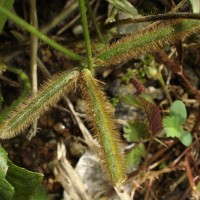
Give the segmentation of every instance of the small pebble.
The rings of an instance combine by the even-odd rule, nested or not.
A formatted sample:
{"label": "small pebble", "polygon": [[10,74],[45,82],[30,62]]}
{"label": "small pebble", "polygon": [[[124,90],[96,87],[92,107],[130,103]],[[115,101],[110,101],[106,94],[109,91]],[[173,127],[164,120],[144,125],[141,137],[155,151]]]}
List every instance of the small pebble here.
{"label": "small pebble", "polygon": [[64,124],[60,122],[56,123],[53,127],[53,128],[56,132],[61,134],[64,133],[65,129],[66,128]]}

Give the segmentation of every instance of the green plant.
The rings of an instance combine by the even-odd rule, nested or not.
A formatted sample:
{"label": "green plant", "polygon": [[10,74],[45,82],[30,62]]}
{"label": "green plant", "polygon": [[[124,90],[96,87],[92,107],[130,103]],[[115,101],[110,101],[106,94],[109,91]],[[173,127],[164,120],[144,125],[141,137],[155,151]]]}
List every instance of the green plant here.
{"label": "green plant", "polygon": [[35,192],[43,177],[43,175],[38,173],[31,172],[23,168],[21,168],[13,164],[8,158],[8,156],[5,150],[0,145],[0,159],[1,161],[0,166],[1,164],[0,171],[0,186],[1,184],[0,191],[0,198],[3,199],[7,200],[12,199],[23,199],[21,200],[31,199]]}
{"label": "green plant", "polygon": [[[93,55],[90,41],[85,4],[84,0],[79,0],[80,10],[86,49],[86,57],[80,55],[62,46],[17,16],[1,5],[0,8],[0,14],[5,16],[14,21],[14,22],[52,47],[63,53],[70,58],[78,62],[77,66],[71,70],[54,75],[52,79],[46,82],[37,93],[29,96],[20,103],[16,105],[12,112],[8,114],[6,118],[0,125],[0,139],[8,139],[17,136],[37,118],[48,109],[59,101],[63,95],[78,88],[82,91],[83,95],[86,99],[88,106],[88,116],[90,124],[100,146],[99,153],[105,170],[113,185],[119,188],[126,182],[126,177],[124,157],[121,151],[121,147],[120,136],[115,125],[113,112],[98,81],[94,75],[96,70],[101,67],[105,67],[111,65],[117,65],[123,62],[136,57],[142,54],[158,50],[166,45],[172,45],[196,32],[200,31],[200,21],[193,19],[177,19],[155,22],[144,29],[120,39],[115,43],[111,45],[106,45],[106,47]],[[160,114],[159,110],[145,89],[138,84],[136,79],[133,79],[134,84],[138,86],[139,96],[139,101],[143,107],[147,116],[149,123],[149,128],[150,136],[153,137],[161,131],[162,127]],[[173,107],[170,112],[170,117],[164,120],[164,126],[167,130],[167,136],[175,136],[179,138],[183,144],[187,145],[185,142],[185,136],[188,137],[188,133],[185,132],[181,128],[186,118],[182,115],[176,115]],[[184,137],[168,130],[171,125],[184,133]],[[171,118],[175,118],[176,124],[170,125]],[[143,157],[145,156],[143,152]]]}
{"label": "green plant", "polygon": [[185,106],[182,101],[176,100],[178,101],[173,102],[173,103],[170,108],[170,111],[169,116],[164,118],[163,121],[163,125],[167,135],[167,137],[173,137],[171,138],[177,137],[185,146],[189,146],[192,142],[192,137],[190,132],[184,130],[183,127],[184,124],[187,118],[187,112]]}

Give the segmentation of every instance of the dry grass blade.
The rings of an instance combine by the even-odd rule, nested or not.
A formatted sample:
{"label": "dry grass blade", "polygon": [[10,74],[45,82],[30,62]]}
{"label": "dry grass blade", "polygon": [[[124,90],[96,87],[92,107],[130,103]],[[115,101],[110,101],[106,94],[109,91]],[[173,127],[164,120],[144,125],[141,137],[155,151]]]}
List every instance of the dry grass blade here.
{"label": "dry grass blade", "polygon": [[59,143],[58,142],[57,151],[57,156],[56,169],[61,180],[62,186],[63,186],[65,191],[69,194],[72,199],[79,200],[92,200],[92,198],[87,194],[85,190],[84,185],[81,180],[79,176],[70,164],[68,160],[66,158],[66,150],[65,146],[63,142]]}

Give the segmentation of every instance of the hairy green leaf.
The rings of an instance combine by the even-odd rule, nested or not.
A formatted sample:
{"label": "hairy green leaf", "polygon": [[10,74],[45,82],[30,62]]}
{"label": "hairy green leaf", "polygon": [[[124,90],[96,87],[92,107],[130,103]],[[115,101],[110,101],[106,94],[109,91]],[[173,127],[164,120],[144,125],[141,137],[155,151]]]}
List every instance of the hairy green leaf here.
{"label": "hairy green leaf", "polygon": [[161,48],[164,46],[172,44],[176,44],[178,40],[180,40],[194,33],[199,31],[200,27],[200,22],[197,20],[181,20],[172,20],[155,23],[149,26],[145,29],[132,34],[119,40],[108,48],[106,48],[98,55],[96,57],[94,61],[97,66],[102,66],[117,65],[123,62],[149,52],[155,51],[159,48]]}
{"label": "hairy green leaf", "polygon": [[136,8],[130,3],[126,0],[106,0],[113,5],[120,10],[121,10],[130,14],[134,16],[138,15],[138,12]]}
{"label": "hairy green leaf", "polygon": [[114,114],[112,111],[110,103],[107,101],[105,96],[98,82],[94,78],[90,71],[87,69],[83,69],[82,74],[83,80],[81,84],[82,86],[82,91],[87,103],[88,110],[88,114],[87,118],[90,122],[96,137],[101,147],[99,150],[99,154],[103,162],[103,166],[108,176],[112,182],[116,187],[120,187],[124,183],[126,179],[125,166],[124,157],[121,151],[120,137],[113,119],[114,118]]}
{"label": "hairy green leaf", "polygon": [[145,124],[141,122],[137,122],[131,123],[130,122],[125,126],[123,127],[124,135],[123,135],[129,143],[130,142],[135,142],[142,141],[142,140],[147,138],[149,137],[149,133],[147,128]]}
{"label": "hairy green leaf", "polygon": [[175,100],[177,101],[173,102],[172,106],[170,108],[170,116],[174,116],[179,118],[180,122],[183,124],[185,121],[187,117],[187,112],[185,106],[183,102],[179,100]]}
{"label": "hairy green leaf", "polygon": [[178,137],[178,138],[180,137],[183,130],[183,129],[180,119],[177,117],[173,116],[169,117],[169,116],[163,119],[163,125],[165,130],[167,134],[167,137]]}
{"label": "hairy green leaf", "polygon": [[34,119],[38,117],[42,114],[48,109],[59,101],[62,96],[72,88],[74,88],[76,84],[75,84],[77,79],[79,75],[79,72],[75,70],[71,71],[67,71],[53,76],[52,79],[43,84],[40,90],[39,89],[36,95],[32,95],[24,99],[24,102],[20,103],[17,107],[16,110],[11,113],[9,117],[0,124],[0,138],[3,139],[8,139],[12,137],[14,137],[22,132],[27,126],[31,124]]}
{"label": "hairy green leaf", "polygon": [[187,131],[183,131],[181,134],[181,137],[180,135],[179,139],[183,145],[188,146],[192,143],[192,137],[191,133]]}

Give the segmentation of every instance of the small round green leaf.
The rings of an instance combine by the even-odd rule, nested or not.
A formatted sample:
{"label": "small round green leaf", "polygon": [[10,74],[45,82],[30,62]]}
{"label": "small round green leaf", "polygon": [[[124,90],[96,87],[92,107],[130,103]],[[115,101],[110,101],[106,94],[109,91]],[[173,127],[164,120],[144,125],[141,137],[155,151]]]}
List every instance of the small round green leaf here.
{"label": "small round green leaf", "polygon": [[192,143],[192,137],[191,133],[187,131],[183,131],[180,137],[179,138],[179,139],[183,145],[188,146]]}
{"label": "small round green leaf", "polygon": [[183,102],[179,100],[175,100],[177,101],[173,102],[172,106],[170,108],[170,116],[172,116],[179,117],[182,124],[184,123],[187,117],[187,112],[185,106]]}

